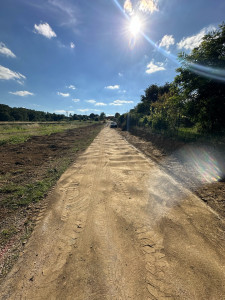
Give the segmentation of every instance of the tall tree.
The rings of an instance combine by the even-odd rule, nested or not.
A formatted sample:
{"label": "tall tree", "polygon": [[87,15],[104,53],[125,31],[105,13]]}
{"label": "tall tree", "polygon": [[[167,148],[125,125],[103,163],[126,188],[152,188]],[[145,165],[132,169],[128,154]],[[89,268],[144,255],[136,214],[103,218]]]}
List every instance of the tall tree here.
{"label": "tall tree", "polygon": [[183,66],[176,70],[181,73],[175,77],[175,83],[186,101],[187,112],[194,123],[198,124],[199,129],[203,131],[212,132],[219,131],[225,129],[225,70],[225,24],[221,24],[218,29],[204,36],[201,44],[188,55],[184,54],[179,55],[182,65]]}

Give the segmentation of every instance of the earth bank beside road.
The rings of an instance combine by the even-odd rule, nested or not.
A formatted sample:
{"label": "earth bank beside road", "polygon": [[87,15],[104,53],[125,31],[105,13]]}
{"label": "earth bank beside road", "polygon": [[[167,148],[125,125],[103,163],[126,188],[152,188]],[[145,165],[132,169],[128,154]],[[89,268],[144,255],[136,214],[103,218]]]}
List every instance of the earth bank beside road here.
{"label": "earth bank beside road", "polygon": [[[223,218],[225,218],[225,144],[223,143],[212,144],[200,143],[186,143],[174,140],[158,135],[145,134],[143,131],[133,131],[129,132],[118,129],[118,131],[127,141],[138,149],[148,157],[153,160],[165,171],[193,192]],[[216,175],[218,167],[220,171],[221,180],[216,180],[219,178],[212,178]],[[202,178],[204,174],[206,178]]]}

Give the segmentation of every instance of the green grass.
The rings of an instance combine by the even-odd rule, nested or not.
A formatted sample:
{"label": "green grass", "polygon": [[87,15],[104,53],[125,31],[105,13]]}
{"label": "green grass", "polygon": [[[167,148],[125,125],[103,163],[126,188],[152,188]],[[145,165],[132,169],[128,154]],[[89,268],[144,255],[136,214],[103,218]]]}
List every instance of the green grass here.
{"label": "green grass", "polygon": [[6,229],[3,229],[0,233],[0,239],[4,241],[5,241],[9,239],[15,234],[17,233],[17,229],[13,226],[10,227]]}
{"label": "green grass", "polygon": [[205,142],[213,144],[218,143],[225,143],[225,132],[223,133],[214,134],[204,133],[198,132],[197,127],[185,128],[183,127],[177,128],[174,130],[158,130],[147,127],[135,127],[135,126],[130,130],[137,131],[142,131],[146,133],[155,134],[157,134],[173,140],[176,140],[184,142]]}
{"label": "green grass", "polygon": [[51,187],[57,181],[61,175],[69,165],[71,161],[64,159],[61,163],[60,169],[49,169],[44,179],[34,182],[36,183],[21,185],[14,184],[12,183],[3,185],[0,189],[0,193],[5,195],[4,199],[1,203],[0,206],[9,208],[10,209],[16,209],[23,206],[27,206],[31,203],[35,203],[45,197],[48,191]]}
{"label": "green grass", "polygon": [[87,126],[97,122],[86,122],[75,121],[71,122],[67,122],[54,124],[48,123],[40,124],[42,123],[35,123],[23,124],[19,125],[14,123],[0,126],[0,145],[7,144],[17,144],[26,142],[29,138],[33,136],[37,136],[50,135],[50,134],[62,132],[66,130],[71,129]]}
{"label": "green grass", "polygon": [[[196,127],[189,128],[185,128],[179,127],[181,128],[176,128],[178,129],[174,132],[168,132],[169,135],[183,141],[196,141],[204,137],[204,135],[198,132]],[[167,134],[167,132],[164,133]]]}

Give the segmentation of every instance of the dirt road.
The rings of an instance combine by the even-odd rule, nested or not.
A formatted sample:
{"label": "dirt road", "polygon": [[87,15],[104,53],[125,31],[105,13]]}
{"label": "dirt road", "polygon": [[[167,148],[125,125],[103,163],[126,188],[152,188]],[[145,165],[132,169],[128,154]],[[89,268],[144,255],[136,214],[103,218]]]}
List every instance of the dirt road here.
{"label": "dirt road", "polygon": [[152,161],[148,160],[139,152],[129,144],[114,129],[104,128],[85,153],[63,175],[49,198],[48,205],[40,215],[35,229],[19,260],[0,288],[1,299],[75,299],[79,300],[124,299],[225,299],[225,247],[224,222],[198,198],[178,184],[174,179],[165,173]]}

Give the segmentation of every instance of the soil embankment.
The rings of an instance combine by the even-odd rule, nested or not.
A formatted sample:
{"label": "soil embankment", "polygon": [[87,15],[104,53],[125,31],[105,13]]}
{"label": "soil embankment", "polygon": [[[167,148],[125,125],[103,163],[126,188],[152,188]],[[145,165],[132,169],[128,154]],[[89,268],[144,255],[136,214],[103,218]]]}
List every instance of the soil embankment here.
{"label": "soil embankment", "polygon": [[119,130],[119,132],[126,140],[159,165],[162,169],[173,177],[184,186],[193,192],[218,213],[221,217],[225,218],[225,147],[224,143],[217,144],[195,143],[186,143],[174,140],[155,134],[146,134],[142,130],[129,132]]}
{"label": "soil embankment", "polygon": [[1,299],[123,299],[225,299],[225,257],[224,222],[204,203],[195,195],[166,173],[152,160],[148,159],[123,139],[114,129],[104,128],[91,145],[63,175],[55,188],[47,198],[48,204],[38,217],[35,229],[20,258],[0,288]]}

